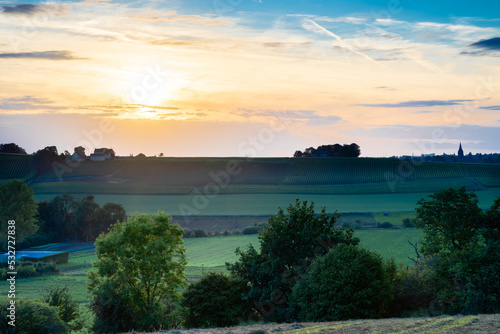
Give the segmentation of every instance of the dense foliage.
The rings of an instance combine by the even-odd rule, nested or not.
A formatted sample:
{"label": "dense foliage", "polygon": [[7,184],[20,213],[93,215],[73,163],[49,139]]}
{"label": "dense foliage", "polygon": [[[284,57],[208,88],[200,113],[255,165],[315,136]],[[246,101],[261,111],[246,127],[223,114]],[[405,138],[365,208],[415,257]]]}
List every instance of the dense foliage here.
{"label": "dense foliage", "polygon": [[78,303],[71,295],[67,287],[62,288],[58,287],[57,288],[51,289],[45,292],[42,300],[50,306],[58,307],[59,311],[59,314],[61,318],[65,323],[69,323],[77,318],[79,309]]}
{"label": "dense foliage", "polygon": [[90,281],[88,287],[92,295],[91,307],[96,317],[94,331],[101,333],[135,330],[154,331],[152,330],[171,328],[178,325],[177,302],[180,297],[179,289],[185,286],[184,268],[186,264],[185,251],[182,238],[183,231],[176,225],[170,224],[171,219],[164,212],[160,212],[152,218],[147,215],[138,215],[132,220],[115,224],[107,234],[100,235],[95,242],[97,259],[94,263],[94,269],[90,271],[88,275]]}
{"label": "dense foliage", "polygon": [[429,196],[429,199],[422,199],[418,201],[416,210],[417,216],[416,227],[424,229],[425,235],[423,242],[422,250],[425,255],[434,255],[438,254],[445,255],[463,251],[472,251],[479,245],[481,234],[479,230],[482,212],[478,205],[478,201],[477,196],[473,193],[468,193],[464,187],[457,189],[449,189],[438,192]]}
{"label": "dense foliage", "polygon": [[3,319],[0,322],[0,327],[1,333],[10,334],[52,334],[67,333],[69,328],[61,318],[57,307],[49,305],[41,301],[23,300],[16,302],[15,311],[15,328],[7,322],[12,320],[7,317],[11,312],[7,309],[10,305],[8,300],[6,300],[0,303],[0,317]]}
{"label": "dense foliage", "polygon": [[53,198],[49,201],[38,202],[38,219],[40,227],[39,235],[46,237],[39,242],[46,243],[64,241],[70,239],[82,241],[93,241],[102,233],[107,231],[111,225],[126,220],[126,212],[121,204],[111,203],[106,203],[101,207],[95,200],[93,195],[88,195],[79,200],[72,195],[66,194],[62,194]]}
{"label": "dense foliage", "polygon": [[303,151],[297,151],[294,153],[294,157],[359,157],[360,153],[361,153],[360,148],[355,142],[351,144],[346,144],[342,145],[338,144],[328,145],[322,145],[317,147],[316,149],[312,147],[308,148]]}
{"label": "dense foliage", "polygon": [[186,308],[185,325],[190,328],[211,327],[222,327],[236,325],[242,320],[250,317],[252,313],[252,309],[250,304],[242,299],[248,292],[248,286],[243,280],[229,277],[221,273],[210,272],[204,276],[198,281],[189,285],[183,294],[182,306]]}
{"label": "dense foliage", "polygon": [[500,198],[496,199],[492,207],[484,212],[479,208],[476,195],[462,188],[442,190],[418,202],[416,227],[424,229],[425,235],[422,249],[423,257],[419,256],[413,269],[406,273],[398,299],[403,301],[408,295],[416,307],[427,308],[430,312],[471,314],[482,313],[492,313],[500,311],[500,245],[499,233],[500,221]]}
{"label": "dense foliage", "polygon": [[[5,183],[0,183],[0,235],[2,240],[1,247],[6,250],[8,233],[14,233],[16,242],[20,242],[37,232],[38,228],[35,217],[37,210],[37,206],[34,197],[34,192],[25,182],[18,180],[12,180]],[[7,224],[14,219],[15,224]]]}
{"label": "dense foliage", "polygon": [[280,208],[277,215],[273,215],[268,219],[268,223],[259,231],[260,253],[251,245],[246,251],[236,250],[240,258],[235,264],[226,264],[233,276],[241,278],[252,286],[246,297],[264,317],[279,321],[284,321],[288,319],[289,295],[300,274],[305,273],[309,265],[314,258],[326,254],[330,248],[342,243],[356,245],[360,240],[353,237],[354,229],[333,228],[340,214],[327,214],[324,207],[319,214],[314,213],[314,203],[301,202],[297,200],[295,205],[290,205],[287,209],[287,214]]}
{"label": "dense foliage", "polygon": [[356,318],[377,318],[388,314],[389,305],[393,297],[391,282],[396,272],[396,268],[393,262],[384,263],[379,255],[358,246],[341,244],[331,249],[326,255],[314,259],[306,275],[302,276],[294,287],[291,297],[292,318],[302,321],[332,321]]}
{"label": "dense foliage", "polygon": [[7,143],[5,144],[0,144],[0,153],[5,153],[22,154],[26,154],[26,150],[14,143]]}

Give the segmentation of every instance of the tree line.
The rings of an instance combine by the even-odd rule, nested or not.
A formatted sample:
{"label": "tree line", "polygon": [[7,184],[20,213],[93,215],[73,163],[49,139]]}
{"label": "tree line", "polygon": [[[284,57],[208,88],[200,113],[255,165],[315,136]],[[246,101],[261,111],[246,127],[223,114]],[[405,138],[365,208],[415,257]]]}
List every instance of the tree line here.
{"label": "tree line", "polygon": [[346,144],[342,145],[338,144],[328,145],[322,145],[315,148],[311,147],[307,148],[303,151],[298,150],[294,153],[293,157],[359,157],[360,153],[361,153],[360,148],[355,142],[351,144]]}
{"label": "tree line", "polygon": [[0,184],[0,222],[1,228],[0,235],[4,235],[7,230],[6,224],[8,220],[16,220],[16,242],[24,242],[17,247],[24,248],[54,242],[61,242],[69,240],[91,242],[95,240],[99,234],[107,231],[111,225],[126,219],[126,212],[121,204],[113,203],[106,203],[101,206],[95,202],[94,195],[88,195],[78,198],[69,194],[61,194],[48,201],[42,201],[37,203],[34,199],[34,191],[24,182],[17,179]]}

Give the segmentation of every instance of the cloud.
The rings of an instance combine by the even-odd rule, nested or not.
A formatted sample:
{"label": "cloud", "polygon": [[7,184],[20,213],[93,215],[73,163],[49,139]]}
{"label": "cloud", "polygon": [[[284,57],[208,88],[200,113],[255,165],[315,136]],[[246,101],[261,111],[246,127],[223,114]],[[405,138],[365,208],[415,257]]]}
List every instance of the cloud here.
{"label": "cloud", "polygon": [[396,108],[413,108],[417,107],[419,108],[424,107],[441,106],[460,105],[464,102],[471,102],[476,100],[422,100],[420,101],[408,101],[396,103],[374,104],[357,104],[354,106],[373,107]]}
{"label": "cloud", "polygon": [[31,58],[38,59],[59,60],[67,60],[86,59],[84,58],[80,58],[74,57],[71,51],[63,50],[61,51],[49,51],[35,52],[13,53],[0,53],[0,58]]}
{"label": "cloud", "polygon": [[496,37],[494,38],[481,40],[477,42],[470,44],[468,47],[476,49],[473,51],[464,51],[459,54],[469,56],[489,56],[500,57],[500,37]]}
{"label": "cloud", "polygon": [[479,107],[479,109],[490,110],[500,110],[500,105],[495,105],[497,106],[489,106]]}
{"label": "cloud", "polygon": [[493,38],[479,41],[470,45],[471,47],[475,47],[480,48],[491,50],[500,50],[500,37],[495,37],[497,38]]}
{"label": "cloud", "polygon": [[419,111],[415,111],[412,113],[420,114],[435,113],[440,112],[438,111],[425,110],[421,110]]}
{"label": "cloud", "polygon": [[317,126],[333,124],[338,122],[342,120],[342,118],[338,116],[334,115],[318,115],[316,111],[312,110],[287,110],[283,111],[271,110],[253,110],[241,108],[236,112],[234,113],[246,118],[255,117],[272,117],[280,119],[284,121],[305,121],[307,125],[313,126]]}
{"label": "cloud", "polygon": [[311,45],[313,43],[311,42],[293,43],[275,42],[265,42],[267,43],[263,43],[262,45],[267,48],[274,48],[291,47],[295,47],[297,46],[302,47],[306,47]]}
{"label": "cloud", "polygon": [[362,24],[369,20],[365,19],[367,18],[355,17],[351,17],[348,16],[344,17],[339,17],[335,18],[327,17],[319,17],[315,19],[318,21],[330,22],[345,23],[358,24]]}
{"label": "cloud", "polygon": [[0,110],[14,111],[15,110],[36,110],[53,111],[57,110],[66,109],[63,107],[55,106],[51,105],[53,101],[43,98],[39,98],[31,96],[25,96],[21,97],[0,98]]}
{"label": "cloud", "polygon": [[35,16],[41,14],[49,14],[57,16],[65,16],[70,9],[70,6],[64,5],[47,3],[45,4],[20,4],[12,6],[0,6],[1,10],[0,13],[4,15],[21,16]]}
{"label": "cloud", "polygon": [[380,66],[384,66],[371,57],[364,53],[359,51],[349,44],[343,39],[339,36],[320,25],[310,19],[304,19],[302,26],[305,30],[316,33],[321,34],[327,35],[327,36],[335,38],[341,45],[340,46],[347,49],[356,54]]}
{"label": "cloud", "polygon": [[167,12],[153,11],[147,11],[145,12],[137,13],[130,18],[133,20],[138,21],[161,22],[184,22],[204,25],[207,26],[223,26],[232,25],[232,23],[218,18],[215,18],[198,15],[179,15],[174,11]]}

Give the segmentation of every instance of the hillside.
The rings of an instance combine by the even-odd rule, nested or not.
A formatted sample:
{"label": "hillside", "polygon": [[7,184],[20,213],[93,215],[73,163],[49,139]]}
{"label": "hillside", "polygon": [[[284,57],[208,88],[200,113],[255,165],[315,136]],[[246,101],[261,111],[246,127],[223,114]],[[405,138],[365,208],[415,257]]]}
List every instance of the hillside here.
{"label": "hillside", "polygon": [[15,178],[23,180],[27,180],[33,177],[34,175],[31,165],[32,156],[24,154],[16,154],[0,153],[0,183],[2,180],[6,180]]}
{"label": "hillside", "polygon": [[[86,161],[73,168],[49,172],[32,181],[36,194],[69,192],[77,193],[112,194],[190,194],[202,191],[204,186],[218,184],[217,193],[228,194],[280,193],[327,194],[373,194],[386,193],[433,192],[443,188],[464,186],[471,190],[483,190],[490,187],[500,187],[500,165],[426,162],[422,163],[412,163],[396,159],[382,158],[260,158],[256,159],[234,158],[125,158],[117,160],[98,162]],[[0,176],[6,178],[10,173]]]}

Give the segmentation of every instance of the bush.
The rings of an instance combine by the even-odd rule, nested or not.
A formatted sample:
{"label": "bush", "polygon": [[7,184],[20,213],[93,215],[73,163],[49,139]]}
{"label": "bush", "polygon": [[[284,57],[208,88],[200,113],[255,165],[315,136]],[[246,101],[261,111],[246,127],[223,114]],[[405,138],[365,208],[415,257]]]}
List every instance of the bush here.
{"label": "bush", "polygon": [[2,320],[0,323],[0,328],[2,333],[11,334],[11,333],[22,334],[50,334],[67,333],[68,329],[65,323],[61,320],[58,309],[40,301],[29,301],[21,300],[16,302],[15,319],[15,327],[9,326],[8,321],[12,320],[7,317],[9,314],[7,309],[9,306],[9,300],[0,302],[0,316]]}
{"label": "bush", "polygon": [[[59,273],[59,270],[55,264],[56,263],[45,263],[41,262],[35,263],[23,261],[18,264],[17,269],[17,277],[20,278],[34,277],[39,276],[51,274],[55,274]],[[3,280],[7,278],[7,271],[4,267],[4,269],[0,269],[0,279]]]}
{"label": "bush", "polygon": [[395,266],[393,262],[385,266],[379,255],[360,247],[352,245],[340,244],[325,255],[314,260],[310,266],[308,273],[301,277],[292,291],[290,304],[292,318],[301,321],[332,321],[356,318],[376,318],[385,315],[392,298],[391,281],[395,272]]}
{"label": "bush", "polygon": [[57,307],[59,309],[59,313],[62,320],[67,323],[77,318],[79,309],[77,301],[73,299],[67,287],[51,289],[43,296],[43,301],[49,305]]}
{"label": "bush", "polygon": [[392,224],[389,222],[385,222],[383,223],[377,223],[377,228],[393,228],[393,224]]}
{"label": "bush", "polygon": [[185,318],[185,325],[189,327],[224,327],[237,325],[240,319],[248,317],[251,311],[251,305],[247,302],[241,299],[248,291],[247,285],[243,280],[231,278],[221,273],[210,272],[202,277],[198,282],[193,283],[185,290],[182,304],[187,310]]}
{"label": "bush", "polygon": [[253,227],[249,227],[245,228],[242,232],[242,235],[249,235],[258,234],[259,231],[261,227],[259,226],[251,226]]}
{"label": "bush", "polygon": [[402,223],[403,227],[408,228],[415,227],[415,225],[416,219],[412,218],[413,219],[408,218],[404,218],[402,221]]}
{"label": "bush", "polygon": [[17,267],[17,277],[20,278],[25,278],[30,277],[37,276],[36,270],[34,264],[29,262],[21,262]]}

